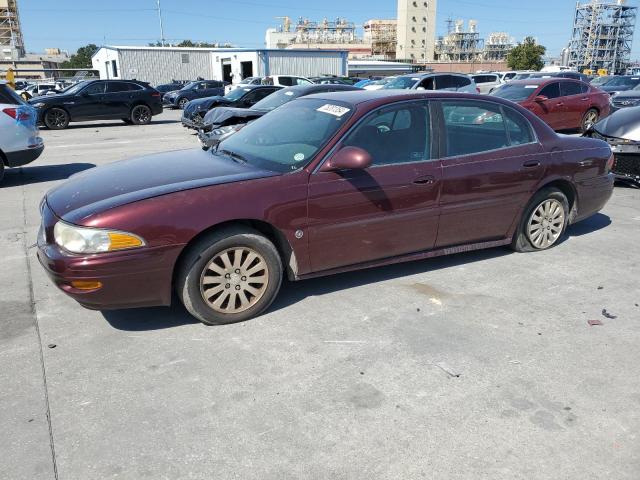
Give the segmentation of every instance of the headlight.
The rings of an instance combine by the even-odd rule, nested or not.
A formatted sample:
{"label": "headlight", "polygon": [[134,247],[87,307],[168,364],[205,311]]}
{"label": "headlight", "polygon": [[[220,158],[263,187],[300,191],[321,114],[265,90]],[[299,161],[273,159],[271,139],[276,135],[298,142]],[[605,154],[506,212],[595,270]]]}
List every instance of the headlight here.
{"label": "headlight", "polygon": [[232,125],[230,126],[226,126],[222,127],[212,130],[212,134],[218,136],[227,134],[235,131],[236,130],[236,126]]}
{"label": "headlight", "polygon": [[45,106],[47,104],[43,102],[37,102],[39,103],[30,104],[34,107],[37,108],[41,108]]}
{"label": "headlight", "polygon": [[144,246],[145,242],[139,236],[125,232],[114,230],[100,229],[76,226],[60,221],[54,226],[54,236],[56,244],[68,251],[72,253],[84,254],[89,253],[98,253],[136,248]]}

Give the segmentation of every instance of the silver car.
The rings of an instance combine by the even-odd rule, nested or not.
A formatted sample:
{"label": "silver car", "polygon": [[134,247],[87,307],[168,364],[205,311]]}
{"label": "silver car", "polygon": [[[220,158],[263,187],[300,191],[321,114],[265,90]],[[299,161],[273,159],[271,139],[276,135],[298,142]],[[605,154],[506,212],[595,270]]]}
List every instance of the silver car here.
{"label": "silver car", "polygon": [[388,89],[403,89],[426,90],[440,90],[455,91],[465,93],[479,93],[477,86],[471,77],[462,74],[448,73],[417,73],[413,74],[402,75],[397,77],[382,87],[383,90]]}
{"label": "silver car", "polygon": [[482,74],[476,74],[471,76],[478,88],[482,94],[488,94],[496,88],[502,85],[503,83],[499,74],[493,73],[484,73]]}

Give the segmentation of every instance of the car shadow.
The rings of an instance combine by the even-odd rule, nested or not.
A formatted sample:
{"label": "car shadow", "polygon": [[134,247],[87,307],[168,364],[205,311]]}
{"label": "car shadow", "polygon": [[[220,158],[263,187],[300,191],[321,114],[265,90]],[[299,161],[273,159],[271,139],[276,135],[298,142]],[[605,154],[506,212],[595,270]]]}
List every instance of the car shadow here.
{"label": "car shadow", "polygon": [[0,188],[23,185],[67,179],[72,175],[95,167],[97,165],[90,163],[69,163],[71,164],[48,165],[28,166],[6,169],[4,179],[0,184]]}
{"label": "car shadow", "polygon": [[[120,120],[114,120],[113,122],[105,123],[107,122],[95,123],[70,123],[66,129],[66,130],[99,128],[120,127],[125,126],[132,127],[138,127],[138,125],[131,125],[127,124]],[[180,123],[180,120],[153,120],[147,125],[152,125],[171,124]]]}
{"label": "car shadow", "polygon": [[[302,301],[307,297],[324,295],[343,290],[414,275],[501,257],[513,253],[507,246],[460,253],[417,261],[408,262],[338,274],[295,282],[285,280],[276,299],[267,312],[275,312]],[[174,295],[171,307],[161,307],[106,311],[101,312],[105,319],[116,329],[128,331],[141,331],[165,329],[190,324],[199,323],[186,310]],[[611,219],[606,215],[599,213],[568,228],[567,237],[580,236],[605,228],[611,224]]]}
{"label": "car shadow", "polygon": [[584,220],[569,226],[567,230],[567,236],[569,237],[585,235],[607,227],[612,223],[610,217],[601,213],[596,213],[596,214]]}

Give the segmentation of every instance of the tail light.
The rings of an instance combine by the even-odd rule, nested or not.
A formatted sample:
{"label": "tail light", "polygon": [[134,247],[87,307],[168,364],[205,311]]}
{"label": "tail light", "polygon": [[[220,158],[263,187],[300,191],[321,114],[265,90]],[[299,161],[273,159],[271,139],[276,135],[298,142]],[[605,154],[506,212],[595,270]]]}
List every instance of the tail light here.
{"label": "tail light", "polygon": [[615,158],[613,153],[612,152],[606,164],[606,171],[607,173],[611,172],[614,166],[614,164]]}
{"label": "tail light", "polygon": [[154,92],[150,94],[152,95],[150,96],[155,97],[161,97],[161,96],[160,92]]}
{"label": "tail light", "polygon": [[25,111],[21,111],[19,112],[17,108],[6,108],[1,111],[6,114],[15,119],[19,121],[25,121],[31,118],[30,114],[29,113]]}
{"label": "tail light", "polygon": [[479,87],[476,87],[476,89],[477,93],[481,93],[481,91]]}

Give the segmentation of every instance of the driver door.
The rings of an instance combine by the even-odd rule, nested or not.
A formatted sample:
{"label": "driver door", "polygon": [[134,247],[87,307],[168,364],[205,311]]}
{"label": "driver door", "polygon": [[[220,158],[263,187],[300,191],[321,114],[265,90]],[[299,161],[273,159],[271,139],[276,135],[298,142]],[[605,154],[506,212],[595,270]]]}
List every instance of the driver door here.
{"label": "driver door", "polygon": [[86,119],[98,119],[105,116],[105,107],[104,109],[106,84],[108,82],[102,81],[98,81],[90,84],[75,96],[72,104],[65,103],[70,115],[73,120]]}
{"label": "driver door", "polygon": [[415,101],[378,109],[366,116],[337,146],[334,153],[343,147],[354,146],[366,150],[373,158],[373,164],[368,169],[324,172],[317,171],[310,176],[308,205],[310,262],[313,271],[321,271],[431,249],[435,243],[438,225],[441,166],[439,161],[433,159],[431,135],[430,109],[428,101]]}

